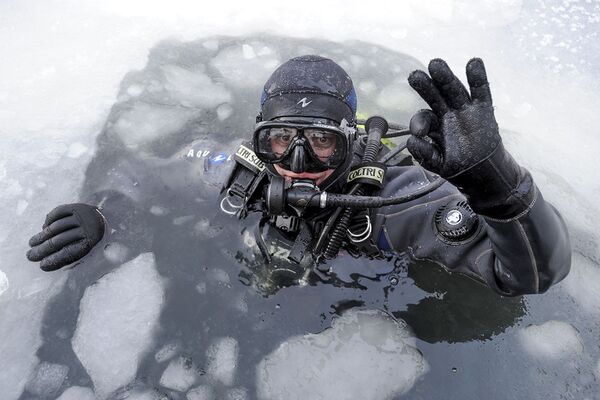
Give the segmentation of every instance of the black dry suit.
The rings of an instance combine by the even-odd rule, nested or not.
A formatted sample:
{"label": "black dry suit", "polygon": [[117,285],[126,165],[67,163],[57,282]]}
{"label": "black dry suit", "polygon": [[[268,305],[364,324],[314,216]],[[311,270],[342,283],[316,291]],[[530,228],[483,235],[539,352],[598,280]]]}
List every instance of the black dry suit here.
{"label": "black dry suit", "polygon": [[[528,171],[520,167],[503,147],[494,115],[491,96],[483,62],[474,58],[466,65],[470,94],[443,60],[435,59],[429,65],[429,74],[416,70],[409,78],[409,83],[430,106],[432,110],[420,110],[411,121],[408,148],[420,165],[395,166],[387,168],[384,180],[377,190],[358,190],[347,183],[344,192],[363,196],[355,199],[335,199],[342,178],[361,174],[360,165],[350,170],[345,165],[336,170],[338,182],[331,187],[329,180],[320,185],[330,191],[323,196],[317,188],[307,188],[311,183],[299,182],[297,188],[285,189],[281,178],[271,176],[268,190],[253,189],[253,195],[266,192],[265,215],[283,214],[270,220],[293,244],[288,245],[290,260],[297,262],[304,261],[304,253],[299,248],[308,249],[318,259],[335,257],[339,248],[323,250],[322,241],[345,246],[349,251],[375,256],[386,250],[398,253],[408,251],[415,259],[435,262],[452,271],[462,273],[486,284],[500,294],[508,296],[543,292],[566,276],[570,268],[571,249],[565,224],[557,210],[544,200]],[[310,87],[321,90],[318,95],[324,99],[336,95],[335,107],[320,106],[311,112],[322,114],[330,108],[328,118],[340,122],[339,104],[351,104],[342,93],[353,92],[351,80],[339,66],[330,73],[319,73],[317,66],[324,62],[331,69],[331,61],[313,57],[293,59],[278,69],[266,84],[263,96],[263,117],[276,119],[282,116],[312,116],[302,105],[301,97],[311,93]],[[344,221],[342,230],[332,229],[326,238],[327,224],[314,223],[315,209],[328,214],[340,212],[338,221]],[[381,154],[369,147],[369,142],[380,147],[380,135],[373,140],[369,133],[365,153],[373,153],[365,170],[376,171]],[[307,222],[308,229],[295,220],[294,212]],[[265,245],[263,251],[269,260],[274,250]],[[310,211],[300,210],[307,202],[314,208]],[[329,85],[329,76],[343,77]],[[287,201],[291,209],[287,214],[282,206]],[[352,203],[359,212],[346,209]],[[354,122],[352,113],[343,116]],[[369,201],[366,195],[378,197]],[[398,202],[391,199],[408,197]],[[308,192],[302,200],[302,191]],[[365,216],[368,207],[369,221]]]}

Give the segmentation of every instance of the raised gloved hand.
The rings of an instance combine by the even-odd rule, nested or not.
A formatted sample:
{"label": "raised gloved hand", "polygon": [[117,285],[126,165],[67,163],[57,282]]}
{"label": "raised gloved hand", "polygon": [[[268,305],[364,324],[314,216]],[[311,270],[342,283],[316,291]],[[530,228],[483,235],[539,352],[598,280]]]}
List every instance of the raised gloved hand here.
{"label": "raised gloved hand", "polygon": [[530,175],[516,163],[503,146],[494,114],[491,95],[484,65],[482,59],[474,58],[469,61],[466,67],[467,80],[470,87],[470,93],[452,72],[444,60],[438,59],[432,60],[429,65],[429,74],[419,70],[412,72],[408,79],[409,83],[432,109],[422,110],[413,116],[410,122],[411,136],[407,143],[408,150],[423,167],[443,177],[459,188],[467,197],[472,208],[479,214],[497,218],[510,218],[527,208],[531,204],[535,191]]}
{"label": "raised gloved hand", "polygon": [[53,271],[79,260],[89,252],[102,238],[105,226],[104,219],[97,208],[86,204],[77,203],[58,206],[47,215],[42,231],[33,236],[28,243],[32,247],[27,253],[27,258],[33,262],[41,261],[40,268],[45,271]]}

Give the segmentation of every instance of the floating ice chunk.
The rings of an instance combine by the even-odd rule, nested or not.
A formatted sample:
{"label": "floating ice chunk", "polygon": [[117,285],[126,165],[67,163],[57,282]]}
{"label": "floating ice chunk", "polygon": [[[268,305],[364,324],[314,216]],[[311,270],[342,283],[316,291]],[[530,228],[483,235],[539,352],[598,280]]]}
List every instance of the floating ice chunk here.
{"label": "floating ice chunk", "polygon": [[32,394],[40,396],[43,395],[51,395],[59,389],[63,383],[69,371],[67,366],[42,362],[37,367],[32,378],[27,386],[27,390]]}
{"label": "floating ice chunk", "polygon": [[217,268],[215,268],[210,271],[210,278],[213,282],[225,284],[229,284],[230,283],[230,279],[229,274],[225,271],[221,269]]}
{"label": "floating ice chunk", "polygon": [[213,82],[211,78],[200,71],[193,71],[174,65],[169,65],[161,67],[166,79],[165,87],[173,99],[179,103],[188,106],[210,108],[215,107],[222,103],[230,101],[232,96],[228,90],[221,84]]}
{"label": "floating ice chunk", "polygon": [[243,293],[236,296],[233,302],[233,308],[242,313],[247,313],[248,311],[248,304],[245,296]]}
{"label": "floating ice chunk", "polygon": [[159,363],[163,362],[172,358],[179,350],[179,344],[175,343],[171,343],[164,345],[155,355],[155,360]]}
{"label": "floating ice chunk", "polygon": [[79,158],[88,151],[88,147],[79,142],[75,142],[70,145],[67,151],[67,157],[72,158]]}
{"label": "floating ice chunk", "polygon": [[519,332],[519,338],[526,352],[537,358],[550,359],[560,359],[577,357],[583,353],[583,343],[580,335],[574,327],[568,323],[561,321],[552,320],[539,325],[531,325],[520,331]]}
{"label": "floating ice chunk", "polygon": [[127,258],[129,254],[129,248],[123,244],[118,242],[113,242],[108,244],[104,248],[104,255],[106,259],[115,264],[123,263]]}
{"label": "floating ice chunk", "polygon": [[600,315],[600,266],[575,251],[572,255],[572,266],[569,274],[561,284],[561,285],[578,304],[587,312],[596,315]]}
{"label": "floating ice chunk", "polygon": [[2,295],[9,287],[9,283],[8,279],[6,275],[3,271],[0,270],[0,295]]}
{"label": "floating ice chunk", "polygon": [[227,390],[226,397],[225,395],[226,400],[245,400],[248,398],[248,394],[247,389],[243,388],[235,388]]}
{"label": "floating ice chunk", "polygon": [[156,205],[152,205],[149,211],[149,212],[154,215],[159,216],[163,216],[169,213],[169,211],[167,208]]}
{"label": "floating ice chunk", "polygon": [[248,59],[244,58],[244,54],[242,46],[222,49],[210,63],[222,74],[224,78],[234,86],[245,87],[253,87],[256,82],[264,82],[272,72],[271,64],[278,65],[279,62],[274,55],[267,55]]}
{"label": "floating ice chunk", "polygon": [[219,120],[222,121],[226,119],[230,116],[231,116],[233,112],[233,108],[228,104],[223,104],[217,107],[217,115]]}
{"label": "floating ice chunk", "polygon": [[96,398],[92,390],[92,389],[84,387],[70,387],[64,391],[60,397],[55,400],[96,400]]}
{"label": "floating ice chunk", "polygon": [[25,211],[29,204],[30,203],[26,200],[22,199],[18,201],[16,211],[16,215],[20,216]]}
{"label": "floating ice chunk", "polygon": [[114,131],[129,149],[135,150],[160,138],[166,140],[171,135],[181,130],[190,119],[196,115],[197,111],[180,107],[170,106],[161,106],[142,103],[138,103],[131,109],[123,113],[113,126]]}
{"label": "floating ice chunk", "polygon": [[191,359],[186,357],[180,357],[172,361],[171,361],[163,373],[160,380],[160,385],[169,389],[180,391],[186,391],[194,384],[197,378],[196,370]]}
{"label": "floating ice chunk", "polygon": [[[428,370],[428,365],[420,352],[415,346],[415,340],[404,323],[395,321],[383,312],[374,310],[357,310],[353,309],[333,321],[331,328],[317,334],[310,334],[289,339],[270,354],[257,366],[257,390],[259,399],[326,399],[330,400],[343,399],[389,399],[407,392],[414,384],[416,380]],[[331,384],[343,381],[343,385]]]}
{"label": "floating ice chunk", "polygon": [[164,298],[164,290],[162,281],[156,270],[154,256],[150,253],[144,253],[113,272],[103,277],[86,290],[80,304],[80,312],[75,333],[72,340],[73,350],[92,379],[97,396],[102,398],[118,388],[130,382],[135,376],[138,364],[151,342]]}
{"label": "floating ice chunk", "polygon": [[185,215],[187,216],[182,216],[174,218],[172,222],[174,226],[179,226],[191,221],[192,220],[194,219],[194,215]]}
{"label": "floating ice chunk", "polygon": [[194,231],[195,235],[203,239],[210,239],[215,237],[219,235],[223,228],[218,226],[211,225],[209,219],[205,218],[201,218],[194,226]]}
{"label": "floating ice chunk", "polygon": [[208,348],[207,353],[208,364],[207,373],[215,379],[228,386],[232,385],[237,364],[238,348],[238,342],[233,338],[227,336],[216,341]]}
{"label": "floating ice chunk", "polygon": [[216,396],[213,388],[207,385],[201,385],[191,390],[187,394],[187,400],[216,400]]}
{"label": "floating ice chunk", "polygon": [[202,295],[206,293],[206,291],[207,287],[205,282],[199,282],[196,286],[196,291],[197,289],[198,293],[202,294]]}

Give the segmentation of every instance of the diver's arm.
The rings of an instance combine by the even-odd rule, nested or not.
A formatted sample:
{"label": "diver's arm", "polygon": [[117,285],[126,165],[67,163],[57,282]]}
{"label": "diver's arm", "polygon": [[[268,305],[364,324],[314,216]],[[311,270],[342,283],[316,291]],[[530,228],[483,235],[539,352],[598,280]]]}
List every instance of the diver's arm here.
{"label": "diver's arm", "polygon": [[112,167],[108,173],[98,174],[102,177],[86,181],[83,191],[83,195],[79,203],[65,204],[56,207],[48,214],[40,232],[32,237],[29,242],[31,249],[26,253],[29,261],[40,262],[40,268],[45,271],[53,271],[82,260],[91,257],[95,248],[102,247],[107,242],[117,241],[129,247],[129,242],[136,241],[136,249],[148,235],[143,227],[144,218],[141,214],[146,207],[138,185],[133,184],[141,179],[143,169],[121,162]]}
{"label": "diver's arm", "polygon": [[[487,250],[484,245],[469,249],[472,253],[465,258],[470,261],[462,268],[468,268],[480,275],[491,288],[504,295],[534,294],[544,292],[552,285],[563,279],[570,271],[571,255],[570,241],[565,223],[556,209],[545,200],[533,181],[529,172],[519,166],[505,150],[500,146],[496,153],[484,162],[491,165],[474,167],[471,171],[473,182],[481,181],[479,187],[483,189],[494,187],[483,194],[475,189],[478,185],[462,189],[474,211],[479,214],[489,243]],[[487,168],[495,163],[502,163],[494,168]],[[486,174],[485,171],[495,171],[494,175]]]}
{"label": "diver's arm", "polygon": [[[470,275],[478,276],[497,291],[506,295],[543,292],[566,275],[570,268],[570,244],[565,224],[556,210],[544,200],[528,172],[519,166],[504,148],[494,115],[491,95],[484,65],[480,59],[470,59],[466,69],[470,94],[442,59],[434,59],[429,65],[429,75],[422,71],[414,71],[409,78],[409,83],[430,106],[432,110],[422,110],[411,119],[410,126],[412,135],[408,142],[408,149],[423,167],[442,176],[456,187],[467,199],[472,209],[481,216],[482,230],[476,242],[459,246],[464,252],[463,264]],[[458,265],[450,255],[439,254],[449,267]]]}

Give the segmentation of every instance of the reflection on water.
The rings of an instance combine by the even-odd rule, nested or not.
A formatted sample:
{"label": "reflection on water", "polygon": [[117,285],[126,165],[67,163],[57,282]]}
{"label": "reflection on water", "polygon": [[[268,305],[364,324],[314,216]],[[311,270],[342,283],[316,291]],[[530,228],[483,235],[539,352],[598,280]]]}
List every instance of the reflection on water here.
{"label": "reflection on water", "polygon": [[[402,124],[420,104],[405,82],[409,71],[422,66],[413,58],[366,43],[335,43],[272,37],[237,39],[220,37],[188,43],[168,41],[154,47],[145,68],[125,75],[119,95],[98,141],[98,152],[89,166],[81,196],[85,201],[101,201],[107,193],[122,192],[122,202],[103,204],[111,229],[105,243],[71,271],[65,289],[48,304],[42,331],[44,343],[36,355],[46,365],[67,366],[68,375],[40,394],[31,384],[23,399],[35,392],[39,398],[53,399],[67,387],[95,387],[110,398],[124,399],[295,398],[282,392],[286,378],[309,397],[329,392],[328,398],[395,398],[532,398],[545,393],[590,393],[596,378],[589,372],[578,374],[572,367],[594,364],[593,356],[574,358],[566,364],[539,364],[535,354],[523,352],[513,332],[521,326],[549,317],[566,320],[569,312],[556,292],[536,300],[533,307],[521,298],[502,298],[470,279],[450,274],[437,266],[412,261],[407,253],[381,260],[358,259],[345,254],[330,263],[331,273],[312,273],[304,285],[290,285],[276,279],[262,279],[251,241],[258,215],[239,222],[218,211],[217,196],[229,163],[214,164],[210,155],[228,153],[252,130],[262,83],[277,64],[296,54],[317,53],[334,58],[351,74],[358,89],[359,111],[367,115],[377,113]],[[89,326],[97,313],[107,320],[102,326]],[[108,357],[115,366],[108,370],[98,357]],[[319,386],[330,382],[335,391],[319,392]],[[563,386],[567,379],[582,382],[576,388]],[[127,374],[133,374],[124,386],[117,380]],[[141,316],[140,307],[158,311]],[[111,326],[110,311],[120,315]],[[532,371],[526,375],[516,371],[524,366]],[[554,376],[539,383],[540,374]],[[127,359],[122,359],[132,348],[138,349]],[[150,295],[147,290],[162,291],[160,296]],[[533,317],[526,316],[527,309],[536,311]],[[151,329],[151,337],[145,340],[146,328]]]}

